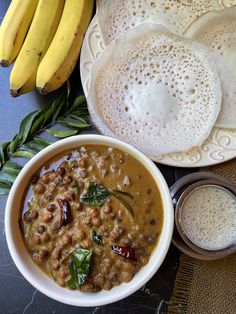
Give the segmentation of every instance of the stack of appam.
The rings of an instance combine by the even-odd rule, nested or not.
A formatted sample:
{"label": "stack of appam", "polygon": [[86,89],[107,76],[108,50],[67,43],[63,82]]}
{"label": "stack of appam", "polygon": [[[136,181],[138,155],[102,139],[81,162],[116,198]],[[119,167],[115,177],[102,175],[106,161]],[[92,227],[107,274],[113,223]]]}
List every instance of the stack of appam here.
{"label": "stack of appam", "polygon": [[92,69],[88,98],[88,106],[92,120],[97,127],[103,134],[121,139],[135,146],[154,159],[159,155],[174,152],[188,151],[196,147],[200,147],[209,135],[214,125],[227,128],[236,128],[236,5],[226,9],[223,5],[233,6],[234,1],[192,1],[182,0],[178,1],[112,0],[97,0],[97,10],[99,25],[106,47],[100,57],[96,60]]}

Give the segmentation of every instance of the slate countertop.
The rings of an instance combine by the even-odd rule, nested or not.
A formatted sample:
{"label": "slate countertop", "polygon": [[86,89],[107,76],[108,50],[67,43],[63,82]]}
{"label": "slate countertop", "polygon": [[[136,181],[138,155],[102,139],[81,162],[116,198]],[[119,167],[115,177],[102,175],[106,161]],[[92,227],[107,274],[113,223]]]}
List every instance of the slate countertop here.
{"label": "slate countertop", "polygon": [[[167,306],[171,295],[178,266],[179,252],[172,244],[161,267],[151,280],[141,289],[131,296],[119,302],[107,306],[92,308],[79,308],[62,304],[49,298],[42,294],[29,284],[19,272],[15,266],[9,254],[5,239],[4,222],[4,214],[7,197],[1,195],[0,200],[0,314],[54,314],[95,313],[99,314],[106,313],[133,313],[137,314],[166,313]],[[32,111],[40,108],[44,105],[50,102],[55,95],[47,97],[43,97],[34,92],[15,99],[9,95],[9,81],[10,69],[0,68],[0,143],[11,139],[14,134],[18,132],[19,124],[23,117]],[[190,169],[178,168],[168,166],[158,165],[159,168],[170,186],[180,177],[185,174],[194,171]],[[0,21],[1,21],[10,2],[9,0],[4,0],[0,2]],[[77,69],[74,74],[74,82],[78,83],[79,70]]]}

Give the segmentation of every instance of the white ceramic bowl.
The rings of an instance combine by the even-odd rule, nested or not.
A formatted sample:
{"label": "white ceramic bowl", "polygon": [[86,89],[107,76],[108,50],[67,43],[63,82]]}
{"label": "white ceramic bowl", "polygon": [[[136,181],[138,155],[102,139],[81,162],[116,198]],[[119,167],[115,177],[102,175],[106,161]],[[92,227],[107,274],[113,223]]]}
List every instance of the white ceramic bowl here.
{"label": "white ceramic bowl", "polygon": [[[143,286],[156,272],[162,263],[165,257],[170,244],[173,230],[173,212],[171,196],[167,185],[162,175],[153,162],[135,148],[121,141],[103,136],[97,135],[80,135],[61,140],[51,145],[40,152],[27,163],[18,176],[11,189],[6,206],[5,219],[5,224],[6,238],[9,250],[13,260],[21,273],[34,287],[49,297],[64,303],[77,306],[98,306],[108,304],[124,298],[130,295]],[[143,164],[153,176],[158,186],[162,196],[164,207],[164,219],[163,228],[157,245],[149,261],[134,277],[129,283],[125,283],[113,288],[109,291],[103,291],[96,293],[84,293],[77,290],[71,290],[59,287],[51,278],[44,274],[32,260],[24,244],[18,222],[19,213],[21,209],[21,199],[32,175],[44,164],[55,155],[64,151],[76,148],[79,145],[85,145],[87,144],[100,144],[118,148],[128,153],[133,156]]]}

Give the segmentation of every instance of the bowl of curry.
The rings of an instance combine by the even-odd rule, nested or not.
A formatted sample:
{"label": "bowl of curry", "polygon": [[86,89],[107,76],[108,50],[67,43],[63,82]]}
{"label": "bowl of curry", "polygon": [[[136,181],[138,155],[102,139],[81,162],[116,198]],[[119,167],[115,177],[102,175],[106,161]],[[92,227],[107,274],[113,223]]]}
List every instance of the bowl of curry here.
{"label": "bowl of curry", "polygon": [[83,135],[69,138],[55,143],[43,150],[28,162],[19,175],[11,189],[6,208],[5,223],[7,243],[12,257],[16,265],[25,278],[40,291],[50,297],[64,303],[80,306],[96,306],[115,302],[131,294],[143,286],[155,273],[164,259],[170,244],[173,228],[173,210],[169,189],[162,175],[153,162],[135,148],[118,140],[98,135]]}

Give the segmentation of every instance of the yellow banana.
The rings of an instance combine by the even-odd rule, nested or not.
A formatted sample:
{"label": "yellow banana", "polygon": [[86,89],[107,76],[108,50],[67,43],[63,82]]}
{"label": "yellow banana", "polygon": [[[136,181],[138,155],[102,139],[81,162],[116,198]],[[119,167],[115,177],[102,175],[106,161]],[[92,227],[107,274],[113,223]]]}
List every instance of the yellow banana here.
{"label": "yellow banana", "polygon": [[23,0],[25,1],[17,0],[12,0],[3,20],[0,29],[0,65],[6,67],[10,65],[14,60],[18,54],[21,48],[26,35],[35,12],[36,7],[38,3],[38,0]]}
{"label": "yellow banana", "polygon": [[36,72],[41,59],[42,59],[48,48],[53,38],[59,23],[63,11],[65,0],[39,0],[32,23],[28,32],[27,36],[13,67],[10,78],[10,91],[12,96],[17,96],[26,91],[29,92],[35,87],[36,81]]}
{"label": "yellow banana", "polygon": [[36,83],[38,91],[42,94],[46,94],[57,89],[68,79],[76,64],[79,56],[84,34],[92,15],[94,2],[93,0],[66,0],[64,9],[60,23],[54,38],[47,52],[41,62],[38,69]]}
{"label": "yellow banana", "polygon": [[35,89],[35,84],[36,80],[37,68],[29,79],[24,85],[18,92],[15,96],[12,91],[12,96],[15,97],[28,93]]}

